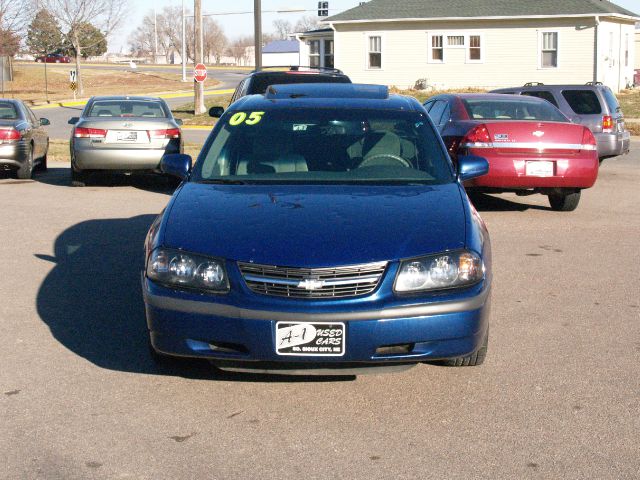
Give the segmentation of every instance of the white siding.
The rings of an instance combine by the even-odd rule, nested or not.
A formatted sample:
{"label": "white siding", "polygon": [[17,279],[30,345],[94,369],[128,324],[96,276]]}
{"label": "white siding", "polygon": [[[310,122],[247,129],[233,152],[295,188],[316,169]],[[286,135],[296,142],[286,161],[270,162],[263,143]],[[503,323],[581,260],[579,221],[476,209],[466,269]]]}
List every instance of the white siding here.
{"label": "white siding", "polygon": [[[602,21],[598,27],[598,73],[597,80],[602,82],[607,85],[615,91],[618,91],[625,88],[633,83],[633,73],[635,52],[632,46],[635,32],[634,24],[623,24],[606,21]],[[629,35],[629,58],[628,65],[625,65],[626,35]]]}
{"label": "white siding", "polygon": [[635,69],[640,69],[640,31],[636,30],[635,35],[635,62],[634,60]]}
{"label": "white siding", "polygon": [[[336,67],[342,69],[356,82],[387,84],[403,88],[412,87],[418,79],[426,78],[428,84],[440,88],[483,87],[492,88],[513,86],[535,81],[549,84],[556,83],[584,83],[595,79],[595,18],[579,19],[518,20],[502,21],[414,22],[352,24],[334,24],[336,45]],[[447,35],[482,35],[482,61],[470,62],[466,48],[445,48],[443,63],[432,63],[428,61],[429,50],[428,46],[429,34],[440,34]],[[541,68],[540,51],[542,31],[558,32],[558,68]],[[370,34],[382,36],[382,69],[367,69],[367,38]]]}
{"label": "white siding", "polygon": [[296,66],[300,65],[300,57],[299,53],[295,52],[288,52],[286,53],[263,53],[262,58],[262,62],[264,67],[271,66]]}

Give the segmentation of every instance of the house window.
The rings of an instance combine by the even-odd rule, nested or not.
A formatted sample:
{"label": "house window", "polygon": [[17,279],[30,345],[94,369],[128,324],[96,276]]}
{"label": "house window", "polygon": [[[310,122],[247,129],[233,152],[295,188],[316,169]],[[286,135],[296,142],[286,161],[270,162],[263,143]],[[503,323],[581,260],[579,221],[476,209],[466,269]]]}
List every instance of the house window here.
{"label": "house window", "polygon": [[373,69],[381,69],[381,36],[369,36],[368,59],[368,68]]}
{"label": "house window", "polygon": [[444,62],[444,54],[443,35],[432,35],[431,38],[431,49],[430,60],[436,62]]}
{"label": "house window", "polygon": [[481,35],[469,35],[469,41],[468,60],[473,61],[482,61],[481,43]]}
{"label": "house window", "polygon": [[320,40],[311,40],[309,44],[309,67],[320,67]]}
{"label": "house window", "polygon": [[541,68],[556,68],[558,65],[558,32],[542,32],[541,57]]}
{"label": "house window", "polygon": [[334,41],[332,40],[324,39],[324,67],[330,68],[334,68]]}
{"label": "house window", "polygon": [[449,35],[451,36],[447,36],[447,46],[450,47],[458,47],[456,46],[464,47],[465,43],[465,37],[462,35]]}
{"label": "house window", "polygon": [[625,34],[625,67],[628,67],[629,65],[629,33]]}

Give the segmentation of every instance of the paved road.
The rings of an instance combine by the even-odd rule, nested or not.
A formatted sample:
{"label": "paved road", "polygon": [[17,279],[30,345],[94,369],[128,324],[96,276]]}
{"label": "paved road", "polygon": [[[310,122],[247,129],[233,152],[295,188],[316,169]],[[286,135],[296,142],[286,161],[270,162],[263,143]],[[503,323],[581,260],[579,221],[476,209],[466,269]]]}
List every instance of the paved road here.
{"label": "paved road", "polygon": [[0,479],[252,479],[256,478],[311,479],[639,479],[640,379],[640,258],[638,238],[640,231],[640,142],[634,142],[632,155],[604,162],[596,187],[584,193],[580,208],[572,213],[550,212],[544,197],[480,196],[475,201],[492,234],[495,272],[489,358],[483,367],[457,369],[420,365],[404,373],[343,379],[314,379],[216,375],[204,365],[193,364],[174,370],[158,370],[147,357],[144,318],[139,281],[143,239],[149,224],[170,198],[162,183],[136,179],[113,186],[70,188],[68,170],[59,165],[34,181],[0,180],[0,299],[0,316],[3,346],[0,352]]}
{"label": "paved road", "polygon": [[[49,108],[38,107],[36,114],[41,117],[47,117],[52,123],[48,128],[50,138],[67,140],[70,135],[71,126],[67,123],[70,118],[74,116],[78,116],[82,110],[83,106],[65,106],[61,107],[56,105]],[[214,90],[225,90],[235,88],[242,78],[246,75],[247,71],[232,68],[228,69],[215,69],[210,72],[210,75],[221,83],[210,89]],[[192,143],[203,144],[209,131],[193,130],[185,129],[183,132],[183,136],[186,142]],[[192,97],[182,97],[178,98],[171,98],[165,99],[172,109],[183,104],[193,102]],[[104,69],[127,69],[123,66],[94,66],[89,68]],[[30,67],[36,66],[43,67],[40,64],[24,64]],[[177,70],[177,67],[168,67],[174,74]],[[63,67],[58,66],[53,68],[66,68],[70,67],[67,65]],[[185,84],[185,90],[189,88],[189,84]],[[146,67],[156,69],[159,67]]]}

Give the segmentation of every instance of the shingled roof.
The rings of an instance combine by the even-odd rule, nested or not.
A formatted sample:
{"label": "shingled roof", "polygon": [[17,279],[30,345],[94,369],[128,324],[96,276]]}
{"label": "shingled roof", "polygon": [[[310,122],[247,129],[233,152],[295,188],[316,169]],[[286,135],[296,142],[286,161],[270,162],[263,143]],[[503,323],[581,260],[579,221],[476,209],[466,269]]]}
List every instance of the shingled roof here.
{"label": "shingled roof", "polygon": [[427,19],[450,18],[506,17],[551,16],[600,15],[620,15],[639,18],[639,15],[606,0],[453,0],[373,0],[336,15],[326,18],[325,22],[407,19],[423,18]]}

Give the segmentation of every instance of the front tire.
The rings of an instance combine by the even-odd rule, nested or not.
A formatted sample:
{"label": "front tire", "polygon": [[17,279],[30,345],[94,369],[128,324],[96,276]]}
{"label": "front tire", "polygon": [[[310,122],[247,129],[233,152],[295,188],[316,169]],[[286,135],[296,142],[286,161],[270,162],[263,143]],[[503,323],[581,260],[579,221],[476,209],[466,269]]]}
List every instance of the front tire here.
{"label": "front tire", "polygon": [[483,364],[487,354],[488,349],[489,329],[487,326],[487,329],[482,346],[475,352],[468,356],[448,359],[432,362],[428,362],[437,365],[453,367],[480,366],[479,365]]}
{"label": "front tire", "polygon": [[557,211],[574,211],[577,207],[580,201],[581,191],[576,192],[561,194],[552,194],[548,195],[549,202],[552,210]]}
{"label": "front tire", "polygon": [[76,171],[72,165],[71,172],[71,185],[74,187],[85,187],[87,184],[87,176],[86,172],[80,171]]}
{"label": "front tire", "polygon": [[16,175],[18,179],[31,179],[33,174],[33,146],[31,146],[26,160],[18,170],[17,169]]}

